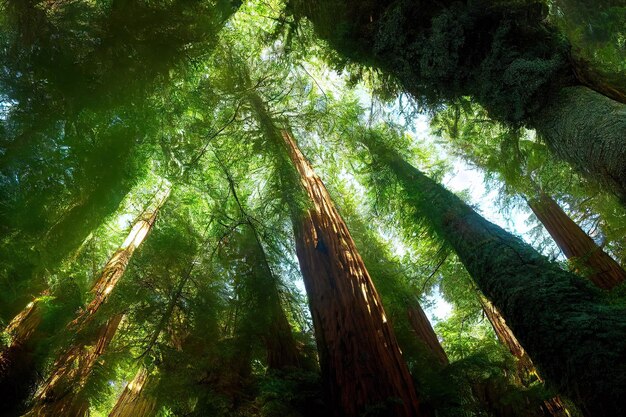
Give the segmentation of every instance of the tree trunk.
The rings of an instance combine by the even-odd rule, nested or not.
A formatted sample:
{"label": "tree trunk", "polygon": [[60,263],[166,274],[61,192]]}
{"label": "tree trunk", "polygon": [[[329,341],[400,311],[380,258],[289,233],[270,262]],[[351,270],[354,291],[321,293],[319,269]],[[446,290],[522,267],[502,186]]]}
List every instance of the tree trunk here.
{"label": "tree trunk", "polygon": [[592,177],[610,188],[622,201],[626,204],[626,105],[610,99],[586,87],[576,86],[561,89],[532,119],[530,125],[534,127],[550,148],[557,156],[571,164],[584,175]]}
{"label": "tree trunk", "polygon": [[321,180],[317,177],[291,137],[287,132],[282,132],[283,138],[291,159],[298,171],[302,185],[311,200],[311,206],[301,214],[300,218],[293,218],[296,249],[306,288],[313,320],[323,376],[330,388],[331,401],[337,415],[356,417],[370,407],[377,406],[390,407],[389,415],[402,416],[419,416],[417,398],[413,383],[377,293],[346,226],[333,204]]}
{"label": "tree trunk", "polygon": [[417,337],[423,342],[442,365],[446,365],[449,364],[449,360],[432,326],[417,300],[408,308],[407,312],[410,324]]}
{"label": "tree trunk", "polygon": [[264,337],[267,353],[267,364],[270,369],[282,369],[299,367],[301,365],[300,354],[298,350],[293,336],[291,327],[288,321],[282,306],[279,305],[280,308],[276,310],[272,320],[268,334]]}
{"label": "tree trunk", "polygon": [[169,188],[161,191],[156,198],[155,204],[143,213],[141,217],[134,225],[126,239],[120,247],[105,266],[99,278],[95,283],[92,289],[93,298],[86,308],[72,323],[77,324],[92,317],[93,315],[106,300],[124,273],[129,261],[137,248],[139,247],[153,226],[159,210],[165,202],[169,194]]}
{"label": "tree trunk", "polygon": [[485,315],[491,324],[500,342],[510,351],[512,355],[518,359],[518,368],[522,377],[522,383],[527,380],[530,375],[537,375],[536,370],[530,358],[515,336],[498,310],[492,303],[483,296],[479,296]]}
{"label": "tree trunk", "polygon": [[[39,325],[42,319],[41,314],[42,314],[40,300],[36,299],[32,301],[12,320],[4,331],[9,336],[9,342],[0,353],[0,380],[4,372],[10,364],[8,358],[12,356],[11,351],[18,349],[28,342],[28,341]],[[44,292],[44,297],[49,292]]]}
{"label": "tree trunk", "polygon": [[594,69],[590,63],[582,59],[578,58],[579,59],[572,59],[572,64],[577,80],[583,85],[611,99],[626,105],[626,86],[612,78],[620,76],[622,74],[617,74],[613,77],[605,75]]}
{"label": "tree trunk", "polygon": [[[513,356],[517,359],[518,373],[521,384],[527,386],[532,376],[542,381],[540,376],[531,359],[517,339],[496,307],[488,300],[484,296],[479,295],[480,302],[487,318],[491,324],[500,342],[506,346]],[[569,417],[569,413],[559,397],[557,396],[545,401],[541,408],[545,416],[562,417]]]}
{"label": "tree trunk", "polygon": [[584,267],[581,272],[589,278],[594,284],[600,288],[609,290],[626,280],[626,273],[615,260],[603,251],[561,208],[551,197],[542,192],[537,199],[528,200],[528,204],[533,212],[549,233],[567,258]]}
{"label": "tree trunk", "polygon": [[567,394],[589,417],[601,417],[621,414],[626,407],[626,345],[622,342],[626,336],[626,312],[623,307],[607,300],[603,294],[579,277],[561,269],[519,239],[484,219],[461,200],[402,159],[400,155],[386,147],[379,139],[372,135],[361,139],[372,153],[376,165],[393,173],[404,190],[405,202],[415,210],[415,215],[451,246],[484,295],[492,301],[549,383],[558,391]]}
{"label": "tree trunk", "polygon": [[109,417],[153,417],[156,413],[156,399],[145,393],[144,389],[149,380],[149,376],[147,370],[143,367],[141,367],[131,382],[127,384],[109,415]]}
{"label": "tree trunk", "polygon": [[92,347],[86,344],[75,345],[63,354],[55,363],[53,367],[54,370],[46,382],[39,390],[34,399],[32,409],[23,417],[55,417],[59,416],[70,417],[87,417],[89,412],[89,400],[78,395],[84,386],[90,373],[100,357],[105,351],[115,335],[123,316],[122,314],[116,314],[105,325],[101,327]]}
{"label": "tree trunk", "polygon": [[94,314],[106,300],[124,273],[129,261],[137,247],[141,244],[154,224],[159,210],[169,194],[169,188],[158,195],[155,202],[150,209],[146,210],[134,226],[124,242],[107,263],[92,290],[94,297],[85,310],[80,313],[77,318],[68,325],[68,331],[77,333],[79,338],[85,339],[72,345],[55,363],[51,374],[35,396],[34,404],[26,416],[54,416],[81,417],[87,415],[89,407],[88,400],[81,398],[79,394],[98,359],[102,355],[114,336],[122,318],[121,314],[114,316],[100,330],[96,340],[86,334],[89,330],[89,324]]}

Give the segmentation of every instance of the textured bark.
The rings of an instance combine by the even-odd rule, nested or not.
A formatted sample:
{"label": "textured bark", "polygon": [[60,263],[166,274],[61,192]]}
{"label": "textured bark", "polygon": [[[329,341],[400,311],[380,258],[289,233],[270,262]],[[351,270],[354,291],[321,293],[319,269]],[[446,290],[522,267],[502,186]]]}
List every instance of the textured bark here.
{"label": "textured bark", "polygon": [[103,354],[113,338],[122,318],[121,314],[112,317],[99,331],[95,339],[89,336],[89,324],[94,314],[105,301],[123,275],[130,259],[136,249],[143,241],[154,224],[158,211],[170,193],[168,189],[158,195],[153,205],[143,213],[141,218],[136,222],[125,241],[107,263],[92,289],[94,297],[85,310],[80,313],[77,318],[68,325],[68,331],[77,333],[79,341],[73,344],[67,351],[62,354],[52,367],[53,371],[36,395],[32,407],[26,417],[53,416],[81,417],[87,415],[89,408],[89,402],[79,395],[99,357]]}
{"label": "textured bark", "polygon": [[[496,307],[488,300],[480,295],[480,301],[486,316],[493,328],[499,340],[506,346],[513,356],[517,358],[518,374],[523,385],[529,378],[529,376],[533,376],[541,381],[541,378],[531,359],[517,339]],[[541,408],[545,416],[562,417],[569,417],[569,413],[561,400],[558,396],[545,400]]]}
{"label": "textured bark", "polygon": [[131,382],[127,384],[109,415],[109,417],[151,417],[155,415],[157,411],[156,404],[156,399],[145,392],[144,388],[149,381],[149,376],[147,370],[141,367]]}
{"label": "textured bark", "polygon": [[596,285],[600,288],[609,290],[626,280],[626,273],[615,260],[603,251],[561,208],[552,198],[542,192],[539,197],[528,201],[528,205],[552,237],[557,245],[568,259],[572,260],[579,265],[584,266],[586,270],[580,271]]}
{"label": "textured bark", "polygon": [[13,319],[5,330],[10,339],[9,343],[0,351],[0,403],[7,416],[19,415],[20,410],[36,382],[36,360],[31,337],[39,325],[42,319],[42,312],[40,301],[36,299],[30,302],[24,310]]}
{"label": "textured bark", "polygon": [[442,365],[446,365],[450,363],[446,353],[441,345],[433,328],[418,302],[415,302],[412,306],[408,308],[407,312],[410,324],[417,337],[423,342]]}
{"label": "textured bark", "polygon": [[105,351],[115,335],[123,316],[119,314],[111,318],[100,330],[92,346],[81,344],[73,346],[56,361],[53,367],[54,371],[37,393],[33,401],[33,405],[25,417],[55,417],[59,416],[70,417],[87,417],[89,410],[89,401],[78,394],[86,382],[89,375],[100,357]]}
{"label": "textured bark", "polygon": [[123,243],[113,255],[107,263],[98,279],[92,287],[93,299],[71,324],[81,326],[86,323],[106,300],[123,275],[133,254],[143,241],[153,226],[159,210],[162,206],[169,195],[169,189],[164,189],[156,198],[155,203],[144,212],[141,217],[134,225],[126,239]]}
{"label": "textured bark", "polygon": [[555,154],[572,165],[583,174],[593,178],[609,187],[626,204],[626,105],[610,99],[586,87],[578,86],[561,89],[530,122]]}
{"label": "textured bark", "polygon": [[42,313],[39,300],[33,300],[11,321],[4,332],[10,337],[10,343],[0,353],[0,380],[4,372],[10,365],[8,358],[12,356],[11,351],[18,349],[28,341],[41,322],[42,318]]}
{"label": "textured bark", "polygon": [[622,83],[618,82],[592,68],[591,64],[581,59],[575,59],[572,63],[576,77],[580,83],[609,98],[626,105],[626,86]]}
{"label": "textured bark", "polygon": [[515,336],[498,310],[489,300],[481,296],[480,301],[485,315],[491,324],[498,338],[504,346],[505,345],[512,355],[518,359],[518,367],[525,379],[527,375],[536,374],[536,370],[530,358]]}
{"label": "textured bark", "polygon": [[303,275],[314,325],[323,376],[330,388],[331,401],[337,414],[350,417],[357,416],[371,406],[391,401],[399,402],[384,404],[391,407],[395,416],[418,416],[418,403],[412,380],[402,356],[392,329],[388,322],[379,297],[346,226],[333,204],[330,197],[321,180],[317,177],[289,134],[283,131],[283,138],[291,159],[298,171],[303,186],[311,200],[312,205],[301,217],[293,219],[297,253]]}
{"label": "textured bark", "polygon": [[395,152],[386,147],[374,136],[363,137],[364,143],[370,148],[375,161],[381,168],[389,170],[403,187],[406,202],[414,208],[416,216],[431,228],[453,248],[482,292],[496,306],[519,341],[533,359],[544,377],[558,391],[568,395],[587,416],[600,417],[620,414],[626,407],[626,345],[622,342],[626,336],[626,312],[624,308],[611,302],[598,290],[576,275],[563,270],[520,240],[480,216],[462,201],[406,162]]}

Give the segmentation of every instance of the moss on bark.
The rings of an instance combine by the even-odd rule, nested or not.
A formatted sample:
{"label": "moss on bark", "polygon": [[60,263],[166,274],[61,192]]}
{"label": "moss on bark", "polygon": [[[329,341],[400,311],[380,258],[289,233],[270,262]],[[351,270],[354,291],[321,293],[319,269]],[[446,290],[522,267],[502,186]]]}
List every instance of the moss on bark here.
{"label": "moss on bark", "polygon": [[380,168],[390,171],[404,190],[406,200],[415,211],[415,216],[429,226],[453,248],[481,290],[496,306],[548,382],[557,390],[566,394],[590,417],[618,415],[626,408],[626,346],[623,342],[626,332],[626,312],[624,306],[608,300],[604,294],[582,278],[563,270],[519,239],[483,218],[461,200],[412,166],[374,137],[364,139]]}

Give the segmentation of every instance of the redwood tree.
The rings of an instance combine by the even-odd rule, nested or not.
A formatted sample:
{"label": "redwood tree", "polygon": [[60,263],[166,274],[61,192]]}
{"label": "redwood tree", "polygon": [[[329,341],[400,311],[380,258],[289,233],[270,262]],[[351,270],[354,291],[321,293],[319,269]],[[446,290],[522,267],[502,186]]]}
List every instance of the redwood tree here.
{"label": "redwood tree", "polygon": [[414,212],[416,220],[421,220],[452,247],[482,292],[493,302],[549,383],[559,391],[567,395],[589,416],[618,415],[625,405],[626,375],[624,361],[626,349],[621,341],[626,334],[626,320],[623,307],[610,301],[606,297],[580,277],[562,270],[519,239],[484,219],[457,197],[413,167],[383,142],[379,134],[369,132],[361,137],[372,154],[377,168],[388,173],[402,187],[405,202]]}
{"label": "redwood tree", "polygon": [[336,411],[348,416],[356,416],[371,406],[390,401],[387,406],[398,416],[415,416],[419,414],[416,395],[413,384],[378,295],[347,228],[320,179],[315,174],[288,132],[283,131],[282,136],[291,161],[298,171],[301,183],[311,201],[311,206],[301,213],[294,213],[293,221],[297,252],[308,296],[324,378],[330,386],[331,399]]}
{"label": "redwood tree", "polygon": [[164,203],[169,194],[169,188],[160,192],[155,201],[134,226],[125,241],[106,264],[93,287],[93,299],[67,327],[67,332],[76,333],[76,340],[61,354],[52,367],[50,375],[35,395],[32,407],[25,416],[53,416],[82,417],[89,414],[89,402],[80,396],[80,392],[97,361],[109,345],[116,333],[123,316],[121,313],[111,316],[94,334],[90,325],[94,315],[106,300],[123,275],[133,254],[145,238],[153,226],[160,208]]}
{"label": "redwood tree", "polygon": [[626,278],[626,273],[616,261],[599,247],[590,236],[585,233],[563,210],[551,197],[541,191],[538,197],[528,200],[528,205],[552,237],[565,256],[574,261],[575,268],[593,282],[597,287],[609,290],[622,283]]}
{"label": "redwood tree", "polygon": [[118,399],[114,407],[109,414],[109,417],[151,417],[155,415],[158,410],[156,398],[153,397],[146,393],[145,387],[150,380],[148,371],[142,366],[137,372],[135,376],[125,387]]}

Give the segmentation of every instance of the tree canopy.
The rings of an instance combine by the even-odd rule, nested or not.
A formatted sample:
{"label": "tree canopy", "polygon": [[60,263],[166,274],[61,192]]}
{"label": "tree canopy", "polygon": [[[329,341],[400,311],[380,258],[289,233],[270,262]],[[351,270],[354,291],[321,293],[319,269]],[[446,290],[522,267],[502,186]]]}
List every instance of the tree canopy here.
{"label": "tree canopy", "polygon": [[605,417],[626,412],[626,272],[622,267],[626,261],[626,7],[621,0],[605,0],[592,7],[577,0],[421,1],[281,0],[5,0],[0,11],[0,416],[137,417],[204,416]]}

